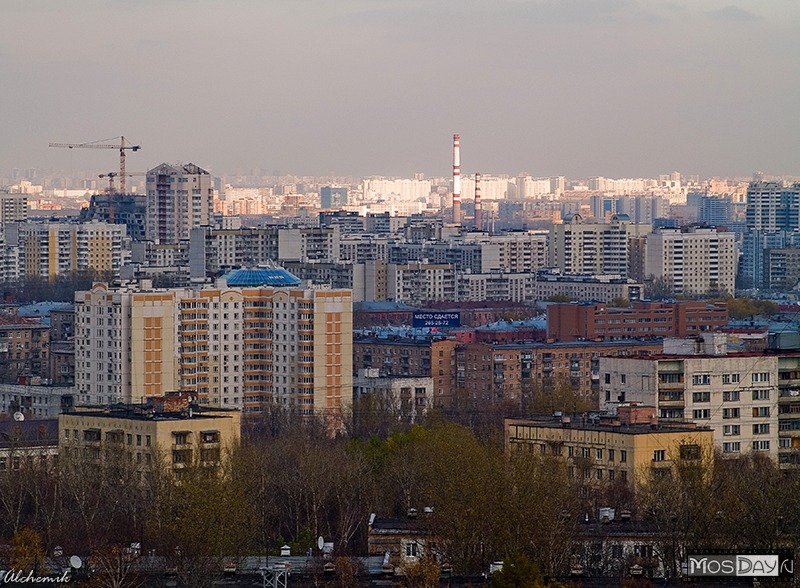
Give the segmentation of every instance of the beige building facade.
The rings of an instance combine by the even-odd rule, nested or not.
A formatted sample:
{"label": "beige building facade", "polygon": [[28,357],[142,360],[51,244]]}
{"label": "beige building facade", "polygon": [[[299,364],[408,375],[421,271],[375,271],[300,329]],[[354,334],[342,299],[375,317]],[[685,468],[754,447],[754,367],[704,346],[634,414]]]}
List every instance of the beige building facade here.
{"label": "beige building facade", "polygon": [[[559,456],[567,460],[570,475],[599,483],[621,481],[633,485],[647,477],[652,469],[670,468],[682,460],[709,460],[713,454],[713,433],[708,429],[685,426],[658,425],[655,418],[641,422],[619,419],[593,422],[565,416],[561,419],[545,419],[539,420],[505,419],[505,441],[507,451],[527,450],[543,455]],[[650,410],[654,414],[653,407],[634,407],[639,412]]]}
{"label": "beige building facade", "polygon": [[238,411],[214,412],[189,411],[188,406],[182,412],[160,413],[146,407],[127,407],[123,410],[103,411],[84,411],[65,413],[58,416],[59,440],[59,454],[65,462],[74,461],[89,463],[97,463],[114,455],[127,454],[131,463],[141,470],[163,464],[180,477],[181,470],[194,465],[205,467],[217,466],[224,455],[240,438],[241,415]]}

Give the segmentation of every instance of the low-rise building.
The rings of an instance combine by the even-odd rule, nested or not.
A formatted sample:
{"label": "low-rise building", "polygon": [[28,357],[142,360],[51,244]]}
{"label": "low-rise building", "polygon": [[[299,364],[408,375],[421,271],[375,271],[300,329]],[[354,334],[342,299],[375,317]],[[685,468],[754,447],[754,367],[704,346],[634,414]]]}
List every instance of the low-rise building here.
{"label": "low-rise building", "polygon": [[415,376],[411,377],[393,376],[380,376],[380,369],[374,368],[359,370],[353,384],[353,403],[368,395],[376,399],[378,406],[390,413],[397,415],[398,419],[413,423],[433,406],[433,381],[431,377]]}
{"label": "low-rise building", "polygon": [[541,271],[536,273],[535,292],[536,299],[542,301],[558,296],[580,301],[596,301],[608,303],[615,299],[623,299],[634,301],[641,299],[643,291],[643,284],[627,278],[622,275],[591,275],[555,273],[550,271]]}
{"label": "low-rise building", "polygon": [[0,384],[0,413],[11,415],[21,413],[25,419],[54,419],[62,412],[71,409],[75,404],[74,386],[61,385],[42,385],[40,379],[35,379],[33,383],[28,385],[14,384]]}
{"label": "low-rise building", "polygon": [[[27,464],[37,463],[41,465],[43,460],[51,465],[56,461],[58,453],[58,423],[56,419],[49,420],[23,421],[16,420],[0,421],[0,475],[6,472],[13,472],[22,468]],[[35,458],[38,462],[32,462]]]}
{"label": "low-rise building", "polygon": [[59,437],[58,446],[60,455],[64,461],[76,460],[91,463],[98,463],[112,455],[127,454],[131,462],[143,470],[164,462],[179,479],[182,470],[193,465],[204,467],[216,467],[221,460],[224,451],[240,438],[240,412],[219,410],[206,411],[189,405],[186,396],[175,399],[151,399],[147,405],[135,406],[123,405],[103,410],[86,410],[61,414],[58,419]]}
{"label": "low-rise building", "polygon": [[606,340],[626,338],[683,337],[719,329],[728,323],[729,315],[727,304],[719,302],[713,303],[688,301],[674,302],[645,302],[635,302],[628,308],[615,308],[600,304],[550,304],[547,309],[547,324],[548,338],[561,341],[590,340]]}
{"label": "low-rise building", "polygon": [[505,419],[505,442],[507,451],[532,450],[544,455],[560,456],[568,461],[568,471],[571,476],[599,482],[621,480],[633,486],[653,469],[662,471],[672,467],[681,460],[711,460],[713,456],[713,433],[711,429],[687,424],[662,423],[655,417],[656,409],[651,406],[624,405],[618,407],[616,418],[582,416],[538,419]]}

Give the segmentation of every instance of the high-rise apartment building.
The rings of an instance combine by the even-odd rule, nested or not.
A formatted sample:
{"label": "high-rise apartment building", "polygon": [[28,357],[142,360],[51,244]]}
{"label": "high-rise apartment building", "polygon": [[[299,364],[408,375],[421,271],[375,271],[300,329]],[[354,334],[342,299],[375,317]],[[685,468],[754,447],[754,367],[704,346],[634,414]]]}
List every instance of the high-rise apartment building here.
{"label": "high-rise apartment building", "polygon": [[145,235],[147,240],[165,244],[175,243],[182,239],[188,239],[192,228],[210,224],[213,211],[213,180],[209,172],[192,163],[173,165],[164,163],[148,171],[146,177],[146,190],[147,198]]}
{"label": "high-rise apartment building", "polygon": [[778,354],[726,353],[725,335],[707,333],[700,342],[696,337],[685,340],[665,340],[664,354],[653,357],[600,358],[600,408],[612,410],[617,404],[635,401],[655,406],[658,418],[676,421],[691,421],[713,429],[715,443],[724,455],[758,454],[770,456],[785,465],[800,465],[800,422],[797,398],[797,387],[800,380],[800,357],[795,353]]}
{"label": "high-rise apartment building", "polygon": [[685,227],[680,229],[660,229],[646,236],[645,275],[649,278],[664,280],[676,295],[700,295],[718,293],[734,293],[737,262],[734,233],[718,232],[716,228],[694,227]]}
{"label": "high-rise apartment building", "polygon": [[103,222],[94,221],[83,223],[20,222],[7,224],[5,232],[6,249],[16,249],[17,268],[18,276],[37,276],[48,278],[77,271],[116,272],[130,259],[130,245],[125,225],[110,224]]}
{"label": "high-rise apartment building", "polygon": [[185,392],[206,407],[239,409],[248,412],[263,412],[277,406],[303,414],[340,418],[352,396],[352,294],[350,290],[301,287],[299,280],[281,268],[236,270],[213,286],[200,289],[153,289],[145,282],[140,287],[111,289],[100,283],[90,291],[76,293],[76,386],[80,403],[139,402],[174,391]]}
{"label": "high-rise apartment building", "polygon": [[138,403],[154,396],[161,396],[177,389],[178,375],[178,356],[179,300],[192,295],[191,290],[177,289],[154,289],[147,283],[131,287],[111,288],[101,282],[88,291],[75,292],[75,371],[76,401],[82,404]]}
{"label": "high-rise apartment building", "polygon": [[789,231],[800,228],[800,182],[787,186],[782,182],[751,182],[747,189],[746,224],[747,229],[770,232],[782,230]]}
{"label": "high-rise apartment building", "polygon": [[338,209],[349,203],[348,202],[348,188],[339,186],[323,186],[320,190],[320,205],[322,209]]}
{"label": "high-rise apartment building", "polygon": [[17,222],[26,220],[28,216],[28,209],[27,196],[24,194],[0,191],[0,232],[5,224],[11,222]]}
{"label": "high-rise apartment building", "polygon": [[651,225],[631,223],[626,215],[613,215],[610,223],[586,222],[580,215],[574,214],[563,222],[553,225],[549,247],[549,265],[569,274],[615,274],[627,278],[629,266],[629,240],[634,237],[647,234],[651,229]]}

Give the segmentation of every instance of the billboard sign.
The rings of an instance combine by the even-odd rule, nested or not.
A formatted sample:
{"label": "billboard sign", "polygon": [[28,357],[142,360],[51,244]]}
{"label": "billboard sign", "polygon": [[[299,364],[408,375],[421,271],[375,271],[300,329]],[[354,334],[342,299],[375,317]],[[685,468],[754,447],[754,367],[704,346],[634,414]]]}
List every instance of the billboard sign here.
{"label": "billboard sign", "polygon": [[413,328],[451,328],[460,327],[460,312],[456,311],[455,312],[423,311],[417,311],[413,313]]}

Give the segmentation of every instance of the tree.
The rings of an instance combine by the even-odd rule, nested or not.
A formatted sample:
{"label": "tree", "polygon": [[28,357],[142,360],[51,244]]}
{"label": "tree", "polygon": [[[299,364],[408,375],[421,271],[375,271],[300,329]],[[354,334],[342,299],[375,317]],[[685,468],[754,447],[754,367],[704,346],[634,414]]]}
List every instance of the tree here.
{"label": "tree", "polygon": [[652,300],[659,300],[675,298],[674,286],[671,277],[658,277],[651,275],[644,280],[645,293],[645,297]]}
{"label": "tree", "polygon": [[502,570],[496,571],[491,575],[489,584],[491,588],[556,588],[564,585],[557,582],[546,582],[534,561],[522,554],[514,554],[504,560]]}
{"label": "tree", "polygon": [[41,570],[44,562],[44,552],[40,535],[35,531],[29,528],[25,528],[18,531],[14,536],[12,542],[12,547],[8,563],[11,569],[26,571],[32,571],[34,576]]}
{"label": "tree", "polygon": [[609,307],[626,308],[630,306],[630,303],[628,299],[623,297],[614,297],[608,304]]}
{"label": "tree", "polygon": [[558,294],[554,294],[550,296],[546,299],[546,302],[561,303],[572,302],[575,298],[563,293]]}

